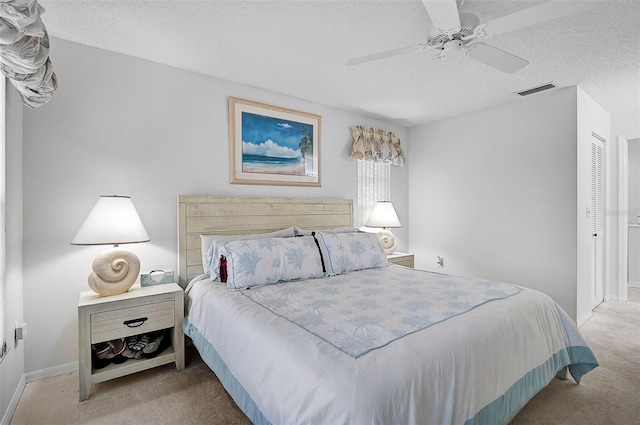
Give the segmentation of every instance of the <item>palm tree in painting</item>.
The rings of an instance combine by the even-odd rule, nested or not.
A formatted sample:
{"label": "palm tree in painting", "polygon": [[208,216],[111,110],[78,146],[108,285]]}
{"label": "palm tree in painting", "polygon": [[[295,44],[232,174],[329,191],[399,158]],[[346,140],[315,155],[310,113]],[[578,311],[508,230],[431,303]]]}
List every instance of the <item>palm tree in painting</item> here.
{"label": "palm tree in painting", "polygon": [[313,154],[313,139],[312,134],[307,134],[307,128],[303,125],[301,129],[302,136],[299,143],[299,148],[302,154],[303,158],[306,158],[307,154]]}

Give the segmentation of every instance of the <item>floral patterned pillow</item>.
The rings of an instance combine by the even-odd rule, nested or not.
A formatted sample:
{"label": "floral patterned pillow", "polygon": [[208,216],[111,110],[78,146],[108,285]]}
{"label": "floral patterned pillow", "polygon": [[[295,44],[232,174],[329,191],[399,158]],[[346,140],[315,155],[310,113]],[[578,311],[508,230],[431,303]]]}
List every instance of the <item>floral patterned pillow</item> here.
{"label": "floral patterned pillow", "polygon": [[200,235],[201,242],[202,264],[205,273],[210,273],[210,280],[220,280],[220,258],[222,249],[226,243],[237,240],[243,240],[269,238],[277,238],[292,237],[296,236],[295,229],[292,225],[291,227],[269,233],[259,234],[237,235]]}
{"label": "floral patterned pillow", "polygon": [[346,273],[351,271],[388,266],[389,262],[376,234],[364,232],[348,233],[338,233],[316,232],[315,236],[318,242],[324,263],[326,271],[329,275],[334,275]]}
{"label": "floral patterned pillow", "polygon": [[227,288],[232,289],[247,289],[252,287],[300,279],[318,278],[324,276],[320,255],[314,239],[311,235],[306,237],[284,238],[271,238],[252,240],[235,241],[225,244],[223,252],[227,262]]}

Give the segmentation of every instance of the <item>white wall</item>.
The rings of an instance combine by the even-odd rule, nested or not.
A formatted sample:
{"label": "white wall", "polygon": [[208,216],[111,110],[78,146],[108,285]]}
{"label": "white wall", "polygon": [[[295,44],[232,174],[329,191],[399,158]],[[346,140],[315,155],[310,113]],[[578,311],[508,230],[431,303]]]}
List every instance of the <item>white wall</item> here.
{"label": "white wall", "polygon": [[[618,207],[621,201],[619,191],[621,184],[619,178],[620,168],[621,146],[619,146],[619,136],[628,140],[640,138],[640,109],[620,113],[612,114],[611,119],[611,140],[607,152],[607,170],[608,183],[607,187],[608,219],[608,227],[613,230],[609,232],[608,236],[611,240],[611,255],[618,259],[618,267],[610,267],[607,271],[607,278],[610,283],[605,294],[605,300],[626,300],[626,288],[627,276],[625,271],[627,260],[623,252],[619,252],[619,244],[627,245],[627,226],[629,211]],[[621,149],[627,149],[626,142]]]}
{"label": "white wall", "polygon": [[628,228],[628,281],[630,285],[636,286],[640,285],[640,225],[640,186],[640,139],[628,140],[628,209],[629,213],[628,218],[629,227]]}
{"label": "white wall", "polygon": [[628,140],[640,138],[640,110],[634,110],[621,113],[612,114],[611,119],[611,130],[612,136],[623,136]]}
{"label": "white wall", "polygon": [[[100,194],[123,194],[131,196],[151,238],[151,242],[129,246],[140,256],[143,270],[177,267],[176,197],[180,194],[209,194],[243,196],[275,196],[356,198],[356,161],[348,157],[351,140],[350,125],[361,124],[392,130],[405,142],[408,130],[391,124],[266,91],[64,41],[52,39],[52,56],[60,87],[51,102],[44,107],[24,114],[24,307],[30,333],[26,341],[25,366],[27,373],[77,361],[77,304],[79,292],[88,289],[86,282],[92,259],[102,248],[71,246],[70,241]],[[236,185],[229,185],[227,103],[229,95],[321,115],[321,188]],[[408,168],[392,167],[393,201],[402,222],[408,222],[407,178]],[[400,250],[408,250],[407,228],[396,230]]]}
{"label": "white wall", "polygon": [[[457,275],[471,276],[509,282],[537,289],[550,295],[576,320],[576,294],[577,126],[577,88],[572,87],[538,94],[501,105],[416,127],[410,129],[412,166],[409,170],[409,184],[410,206],[409,223],[411,230],[409,249],[415,254],[416,267]],[[438,269],[434,262],[437,255],[444,257],[444,269]]]}
{"label": "white wall", "polygon": [[636,140],[630,140],[628,144],[628,177],[629,181],[628,188],[628,207],[629,212],[628,223],[633,224],[639,224],[640,220],[640,141]]}
{"label": "white wall", "polygon": [[14,342],[14,335],[13,328],[15,324],[23,321],[23,219],[22,211],[23,205],[22,170],[22,107],[19,94],[7,83],[7,96],[6,111],[7,115],[6,126],[5,170],[6,174],[6,305],[7,309],[5,314],[6,324],[6,340],[10,350],[0,365],[0,419],[7,423],[8,408],[15,408],[19,395],[20,384],[25,372],[24,361],[24,342]]}

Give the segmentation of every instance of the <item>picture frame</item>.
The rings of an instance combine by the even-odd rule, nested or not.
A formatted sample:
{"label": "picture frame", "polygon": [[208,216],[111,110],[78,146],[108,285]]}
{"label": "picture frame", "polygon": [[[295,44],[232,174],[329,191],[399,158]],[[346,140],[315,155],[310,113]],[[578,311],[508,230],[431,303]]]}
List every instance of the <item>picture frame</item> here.
{"label": "picture frame", "polygon": [[320,187],[320,138],[321,116],[313,114],[233,97],[229,97],[229,133],[230,183],[236,184],[307,186]]}

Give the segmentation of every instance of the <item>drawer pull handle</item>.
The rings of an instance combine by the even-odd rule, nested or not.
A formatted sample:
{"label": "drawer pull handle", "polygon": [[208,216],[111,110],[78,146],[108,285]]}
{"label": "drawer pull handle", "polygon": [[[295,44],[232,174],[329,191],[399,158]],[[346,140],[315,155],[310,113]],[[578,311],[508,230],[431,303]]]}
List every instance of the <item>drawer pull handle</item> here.
{"label": "drawer pull handle", "polygon": [[128,327],[133,328],[138,327],[144,324],[144,322],[148,320],[148,317],[142,317],[142,318],[127,320],[122,323]]}

